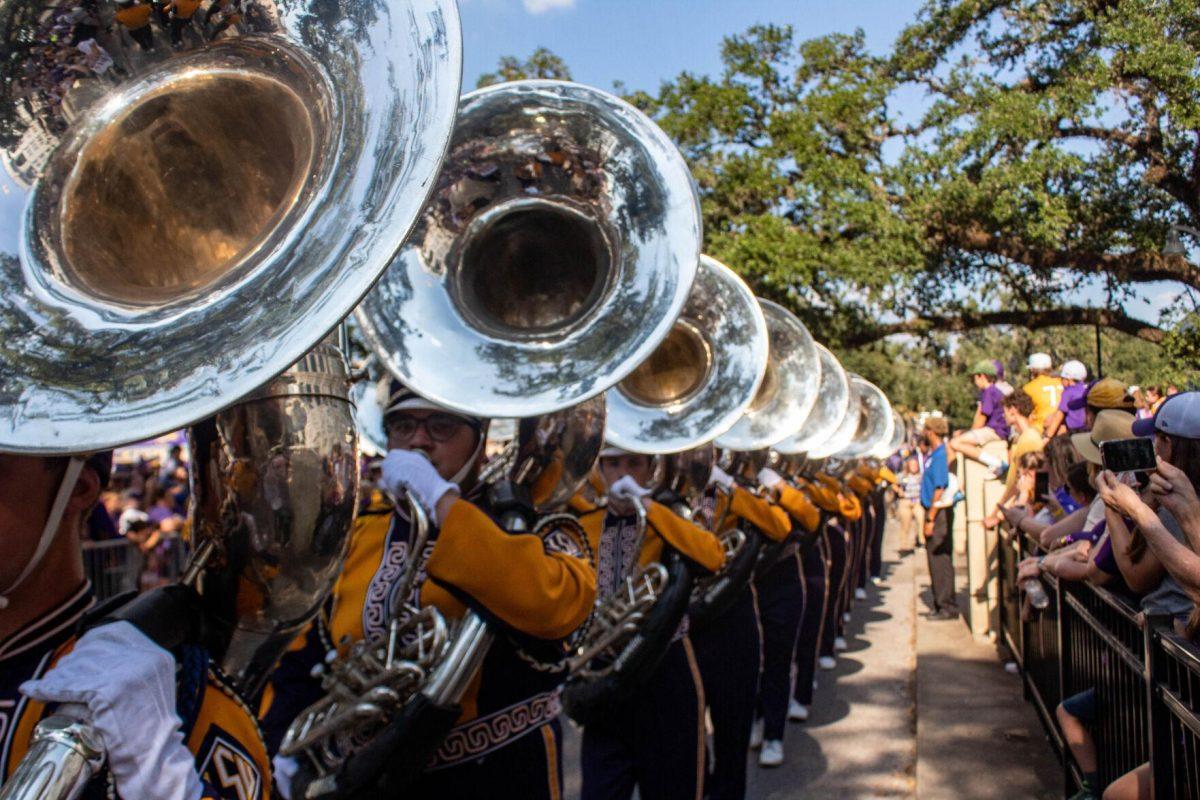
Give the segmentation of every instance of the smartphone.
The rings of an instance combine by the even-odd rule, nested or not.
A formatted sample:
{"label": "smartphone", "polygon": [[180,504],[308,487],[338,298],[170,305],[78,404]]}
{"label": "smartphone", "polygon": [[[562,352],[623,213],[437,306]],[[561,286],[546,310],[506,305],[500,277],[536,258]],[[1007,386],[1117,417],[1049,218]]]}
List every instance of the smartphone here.
{"label": "smartphone", "polygon": [[1153,439],[1146,437],[1100,442],[1102,462],[1105,469],[1115,473],[1134,472],[1146,472],[1155,470],[1157,465],[1153,443]]}
{"label": "smartphone", "polygon": [[1040,501],[1049,494],[1049,476],[1048,471],[1040,470],[1035,473],[1035,479],[1034,498]]}

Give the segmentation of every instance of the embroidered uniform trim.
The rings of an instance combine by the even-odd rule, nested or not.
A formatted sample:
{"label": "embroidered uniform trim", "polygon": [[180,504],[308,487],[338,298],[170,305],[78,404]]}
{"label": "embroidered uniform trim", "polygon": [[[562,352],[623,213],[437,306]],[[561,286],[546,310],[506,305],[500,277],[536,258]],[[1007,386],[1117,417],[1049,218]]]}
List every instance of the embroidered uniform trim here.
{"label": "embroidered uniform trim", "polygon": [[484,756],[553,721],[562,712],[561,688],[550,692],[546,692],[487,715],[473,719],[452,729],[429,762],[428,770],[441,769]]}

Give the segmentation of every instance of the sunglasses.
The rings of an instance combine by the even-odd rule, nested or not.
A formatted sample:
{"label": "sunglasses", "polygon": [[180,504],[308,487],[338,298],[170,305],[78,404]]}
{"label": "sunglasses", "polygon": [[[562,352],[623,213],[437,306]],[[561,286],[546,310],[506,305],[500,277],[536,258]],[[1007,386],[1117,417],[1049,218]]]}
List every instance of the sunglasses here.
{"label": "sunglasses", "polygon": [[386,424],[386,431],[390,437],[395,436],[399,441],[404,442],[410,441],[416,434],[418,429],[423,427],[429,438],[435,442],[443,442],[447,441],[457,434],[462,427],[467,426],[467,422],[458,417],[447,414],[435,413],[422,418],[405,415],[399,415],[389,418]]}

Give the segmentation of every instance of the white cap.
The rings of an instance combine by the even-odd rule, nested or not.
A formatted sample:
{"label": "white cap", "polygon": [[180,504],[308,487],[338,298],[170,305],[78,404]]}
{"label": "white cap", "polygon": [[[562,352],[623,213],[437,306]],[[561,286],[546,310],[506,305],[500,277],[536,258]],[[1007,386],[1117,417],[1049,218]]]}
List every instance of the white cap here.
{"label": "white cap", "polygon": [[1087,370],[1084,364],[1077,360],[1069,360],[1061,366],[1060,373],[1062,378],[1080,381],[1086,380],[1087,375]]}
{"label": "white cap", "polygon": [[1032,370],[1048,370],[1052,368],[1052,360],[1050,355],[1045,353],[1033,353],[1028,360],[1028,368]]}

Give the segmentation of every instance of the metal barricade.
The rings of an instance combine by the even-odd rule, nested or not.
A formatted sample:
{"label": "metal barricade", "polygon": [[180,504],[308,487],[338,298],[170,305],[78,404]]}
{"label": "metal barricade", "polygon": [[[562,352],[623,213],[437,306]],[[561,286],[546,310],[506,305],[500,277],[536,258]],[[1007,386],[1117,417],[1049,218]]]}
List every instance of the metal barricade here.
{"label": "metal barricade", "polygon": [[1105,785],[1149,760],[1148,712],[1146,691],[1148,672],[1145,660],[1145,631],[1137,619],[1137,610],[1123,599],[1104,590],[1084,583],[1059,581],[1061,626],[1063,693],[1065,698],[1089,690],[1096,692],[1098,715],[1090,729],[1096,745],[1100,784]]}
{"label": "metal barricade", "polygon": [[85,541],[82,546],[85,574],[91,582],[96,598],[102,601],[123,593],[138,590],[144,562],[143,554],[134,542],[124,539],[101,541]]}
{"label": "metal barricade", "polygon": [[1021,594],[1015,583],[1020,558],[1038,553],[1035,541],[1006,532],[1002,538],[1002,625],[1004,637],[1020,665],[1027,699],[1034,705],[1064,765],[1068,795],[1078,787],[1081,776],[1068,751],[1054,712],[1063,698],[1088,689],[1096,690],[1098,716],[1089,729],[1095,742],[1101,787],[1148,761],[1152,770],[1156,798],[1200,800],[1200,646],[1175,634],[1168,620],[1145,620],[1126,599],[1087,583],[1058,581],[1051,576],[1042,578],[1050,600],[1048,607],[1027,620],[1020,620]]}
{"label": "metal barricade", "polygon": [[135,542],[124,538],[101,541],[85,541],[82,546],[85,574],[90,581],[97,599],[102,601],[126,592],[143,590],[175,580],[183,573],[190,551],[186,541],[176,536],[165,540],[150,554],[144,553]]}

